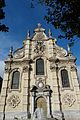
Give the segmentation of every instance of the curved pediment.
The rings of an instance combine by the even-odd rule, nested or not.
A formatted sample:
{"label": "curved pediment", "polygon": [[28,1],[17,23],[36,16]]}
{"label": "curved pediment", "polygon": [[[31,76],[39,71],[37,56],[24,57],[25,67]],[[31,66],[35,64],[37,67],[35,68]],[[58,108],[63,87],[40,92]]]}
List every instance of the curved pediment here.
{"label": "curved pediment", "polygon": [[18,49],[14,52],[13,58],[18,59],[20,59],[24,57],[24,48],[23,47]]}
{"label": "curved pediment", "polygon": [[56,45],[54,45],[53,48],[53,57],[55,55],[57,57],[61,57],[61,58],[66,56],[67,55],[67,51],[61,47],[60,47]]}

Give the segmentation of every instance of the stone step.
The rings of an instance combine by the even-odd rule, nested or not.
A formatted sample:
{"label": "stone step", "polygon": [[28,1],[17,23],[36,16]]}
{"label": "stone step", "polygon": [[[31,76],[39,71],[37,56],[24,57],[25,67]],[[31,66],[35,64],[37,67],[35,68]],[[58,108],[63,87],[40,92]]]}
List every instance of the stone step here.
{"label": "stone step", "polygon": [[[51,118],[46,118],[46,120],[57,120],[59,119]],[[33,120],[31,119],[26,119],[29,120]],[[44,120],[43,118],[42,120]]]}
{"label": "stone step", "polygon": [[[58,119],[52,118],[46,118],[46,119],[47,120],[56,120]],[[33,120],[31,119],[26,119],[29,120]],[[45,117],[44,119],[41,120],[45,120]],[[37,120],[37,119],[36,118],[36,120]]]}
{"label": "stone step", "polygon": [[58,119],[52,118],[48,118],[45,120],[56,120]]}

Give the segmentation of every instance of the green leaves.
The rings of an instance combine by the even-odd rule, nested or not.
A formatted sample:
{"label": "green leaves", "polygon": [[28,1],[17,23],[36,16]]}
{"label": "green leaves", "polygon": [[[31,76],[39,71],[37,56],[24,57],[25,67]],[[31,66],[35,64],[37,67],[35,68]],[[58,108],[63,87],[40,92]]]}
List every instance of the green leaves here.
{"label": "green leaves", "polygon": [[5,7],[5,1],[4,0],[0,0],[0,8]]}
{"label": "green leaves", "polygon": [[5,17],[5,12],[4,14],[3,9],[0,8],[0,19],[6,18]]}
{"label": "green leaves", "polygon": [[[47,15],[44,17],[47,22],[48,23],[52,24],[56,29],[61,29],[61,30],[64,34],[64,36],[61,35],[60,37],[61,39],[61,36],[69,40],[71,40],[75,37],[74,36],[80,37],[80,1],[78,0],[38,0],[39,3],[46,6],[47,7],[46,11],[47,9]],[[33,1],[35,0],[31,0]]]}
{"label": "green leaves", "polygon": [[[73,38],[75,36],[79,37],[80,35],[80,29],[79,31],[80,25],[80,11],[79,7],[80,9],[80,4],[79,0],[52,0],[54,1],[50,0],[52,1],[49,0],[50,3],[46,5],[49,7],[49,8],[47,12],[48,13],[45,18],[47,18],[46,20],[53,25],[55,25],[53,26],[57,29],[61,29],[64,33],[65,35],[65,39],[66,38],[69,40]],[[55,8],[54,6],[55,4]],[[61,36],[60,37],[61,39]]]}
{"label": "green leaves", "polygon": [[0,31],[4,32],[8,32],[9,28],[3,24],[1,25],[0,26]]}
{"label": "green leaves", "polygon": [[[4,0],[0,0],[0,20],[5,18],[5,12],[3,11],[3,7],[5,7],[5,1]],[[4,32],[8,32],[8,28],[9,29],[6,25],[0,23],[0,31]]]}

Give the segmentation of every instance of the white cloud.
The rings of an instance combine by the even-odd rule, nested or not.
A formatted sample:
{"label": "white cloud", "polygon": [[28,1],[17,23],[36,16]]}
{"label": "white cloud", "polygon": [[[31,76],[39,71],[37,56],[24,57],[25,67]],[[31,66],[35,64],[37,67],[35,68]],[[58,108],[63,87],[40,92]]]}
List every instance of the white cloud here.
{"label": "white cloud", "polygon": [[3,79],[4,69],[4,64],[5,66],[4,61],[0,61],[0,75]]}

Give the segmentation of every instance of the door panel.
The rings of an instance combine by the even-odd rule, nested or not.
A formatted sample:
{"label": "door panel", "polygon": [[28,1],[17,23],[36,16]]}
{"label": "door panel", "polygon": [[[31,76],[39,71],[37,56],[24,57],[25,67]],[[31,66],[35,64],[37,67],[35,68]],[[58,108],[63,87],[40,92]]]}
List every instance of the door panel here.
{"label": "door panel", "polygon": [[45,114],[47,115],[47,105],[46,100],[42,97],[41,97],[37,99],[36,104],[36,108],[43,108]]}

